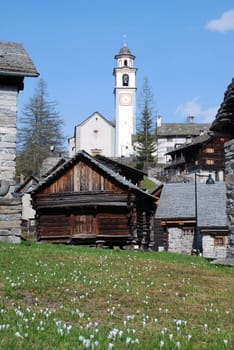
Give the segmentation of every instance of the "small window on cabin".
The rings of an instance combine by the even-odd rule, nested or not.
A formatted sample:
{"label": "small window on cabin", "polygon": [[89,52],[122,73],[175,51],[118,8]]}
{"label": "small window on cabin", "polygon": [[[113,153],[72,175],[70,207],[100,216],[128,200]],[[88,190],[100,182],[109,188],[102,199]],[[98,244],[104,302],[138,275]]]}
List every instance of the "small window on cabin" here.
{"label": "small window on cabin", "polygon": [[193,235],[194,233],[194,229],[192,228],[183,228],[183,234],[186,235]]}
{"label": "small window on cabin", "polygon": [[214,160],[212,159],[206,159],[205,161],[206,165],[214,165]]}
{"label": "small window on cabin", "polygon": [[214,153],[214,148],[212,147],[208,147],[204,149],[205,154],[206,153],[210,153],[208,154]]}
{"label": "small window on cabin", "polygon": [[225,237],[223,236],[214,236],[214,246],[218,246],[220,247],[225,245]]}
{"label": "small window on cabin", "polygon": [[129,78],[128,74],[124,74],[122,78],[123,87],[124,86],[128,86],[129,84]]}
{"label": "small window on cabin", "polygon": [[128,65],[128,61],[126,60],[124,60],[124,66],[127,67]]}

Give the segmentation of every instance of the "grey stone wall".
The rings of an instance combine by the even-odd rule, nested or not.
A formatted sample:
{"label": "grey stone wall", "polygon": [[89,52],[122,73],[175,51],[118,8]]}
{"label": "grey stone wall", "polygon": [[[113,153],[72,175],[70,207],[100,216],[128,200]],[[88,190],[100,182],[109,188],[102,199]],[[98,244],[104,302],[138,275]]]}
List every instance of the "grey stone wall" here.
{"label": "grey stone wall", "polygon": [[20,242],[21,228],[20,230],[22,206],[20,198],[14,195],[15,185],[15,172],[16,166],[15,162],[16,156],[16,124],[17,102],[18,92],[17,87],[12,86],[8,87],[4,86],[0,86],[0,241],[18,243]]}
{"label": "grey stone wall", "polygon": [[230,231],[228,242],[227,253],[227,257],[230,258],[234,258],[234,139],[224,144],[226,145],[225,146],[225,175],[226,175],[225,179],[227,191],[227,212],[228,224]]}
{"label": "grey stone wall", "polygon": [[177,227],[168,227],[168,251],[187,255],[191,255],[191,254],[193,247],[194,233],[192,232],[189,234],[184,233],[182,229]]}

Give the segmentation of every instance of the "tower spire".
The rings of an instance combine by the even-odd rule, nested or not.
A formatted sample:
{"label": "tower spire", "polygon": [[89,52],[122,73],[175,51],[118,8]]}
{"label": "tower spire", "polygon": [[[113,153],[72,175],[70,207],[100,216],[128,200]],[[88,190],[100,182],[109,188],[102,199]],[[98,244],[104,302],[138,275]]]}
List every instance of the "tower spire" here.
{"label": "tower spire", "polygon": [[123,36],[123,46],[126,47],[127,46],[126,41],[126,39],[127,37],[125,33]]}

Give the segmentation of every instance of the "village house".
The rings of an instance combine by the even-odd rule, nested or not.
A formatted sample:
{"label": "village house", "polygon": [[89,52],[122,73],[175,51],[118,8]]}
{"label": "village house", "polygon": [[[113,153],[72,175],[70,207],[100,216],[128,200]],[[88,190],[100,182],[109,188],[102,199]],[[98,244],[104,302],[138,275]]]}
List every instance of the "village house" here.
{"label": "village house", "polygon": [[165,173],[173,175],[184,176],[188,176],[194,172],[198,172],[202,174],[211,174],[215,181],[223,181],[224,179],[225,164],[224,151],[224,143],[228,141],[229,139],[225,137],[215,137],[211,136],[207,133],[204,134],[195,138],[191,143],[180,146],[174,149],[166,154],[170,156],[170,160],[167,164],[164,169]]}
{"label": "village house", "polygon": [[172,157],[167,153],[180,146],[191,143],[195,137],[202,135],[209,130],[210,124],[204,123],[196,123],[194,120],[194,116],[189,116],[187,122],[183,123],[162,123],[162,116],[157,116],[156,125],[156,131],[157,153],[157,159],[158,163],[162,164],[166,164]]}
{"label": "village house", "polygon": [[225,208],[226,199],[224,182],[218,182],[213,184],[199,183],[195,184],[196,183],[177,183],[163,184],[162,191],[155,216],[155,225],[160,225],[159,229],[155,228],[155,249],[190,255],[194,252],[201,252],[204,257],[209,258],[222,258],[226,256],[226,250],[228,242],[228,231]]}
{"label": "village house", "polygon": [[156,207],[156,198],[141,189],[123,176],[124,172],[132,179],[136,179],[136,170],[131,173],[122,167],[122,175],[111,169],[113,162],[109,168],[106,159],[100,160],[83,151],[78,151],[75,156],[64,163],[32,191],[33,206],[36,211],[38,241],[45,242],[64,243],[92,245],[102,244],[110,247],[117,246],[122,247],[131,244],[137,245],[142,249],[150,249],[154,246],[153,238],[153,220]]}

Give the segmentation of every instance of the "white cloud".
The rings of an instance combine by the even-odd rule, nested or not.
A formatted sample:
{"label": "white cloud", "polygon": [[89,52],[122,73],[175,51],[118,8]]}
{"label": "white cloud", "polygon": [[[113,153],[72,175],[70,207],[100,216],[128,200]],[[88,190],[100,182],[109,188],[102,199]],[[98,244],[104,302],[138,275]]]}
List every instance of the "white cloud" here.
{"label": "white cloud", "polygon": [[228,11],[223,13],[220,18],[211,20],[206,24],[205,28],[209,30],[216,31],[224,33],[229,31],[234,30],[234,9],[232,9]]}
{"label": "white cloud", "polygon": [[178,105],[176,109],[176,113],[181,115],[183,117],[194,116],[195,118],[195,122],[198,122],[197,118],[198,120],[199,118],[199,122],[203,122],[208,123],[215,119],[219,106],[211,107],[205,109],[199,102],[199,97],[196,97],[191,100],[186,102],[186,103]]}

